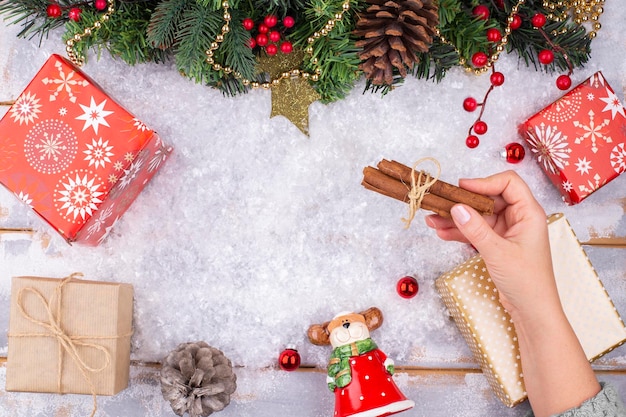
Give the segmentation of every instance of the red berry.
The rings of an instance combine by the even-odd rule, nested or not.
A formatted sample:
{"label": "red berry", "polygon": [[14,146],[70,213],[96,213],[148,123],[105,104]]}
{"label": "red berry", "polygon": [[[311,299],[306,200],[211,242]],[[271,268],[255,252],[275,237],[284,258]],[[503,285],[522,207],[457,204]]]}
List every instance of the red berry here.
{"label": "red berry", "polygon": [[552,63],[554,59],[554,54],[551,50],[545,49],[541,51],[540,51],[538,55],[538,58],[539,62],[545,65],[548,65]]}
{"label": "red berry", "polygon": [[292,42],[286,41],[280,45],[280,49],[283,54],[288,54],[292,52],[293,50]]}
{"label": "red berry", "polygon": [[268,39],[267,35],[261,33],[256,36],[256,44],[259,46],[263,47],[267,45],[268,43]]}
{"label": "red berry", "polygon": [[478,104],[476,99],[472,97],[468,97],[464,100],[463,104],[463,108],[468,112],[472,112],[476,110]]}
{"label": "red berry", "polygon": [[540,28],[544,26],[545,25],[547,20],[545,15],[541,13],[536,13],[531,19],[531,21],[532,25],[536,28]]}
{"label": "red berry", "polygon": [[60,5],[56,4],[51,4],[47,6],[46,12],[48,17],[53,18],[57,18],[61,16],[62,12]]}
{"label": "red berry", "polygon": [[489,17],[490,13],[488,8],[484,5],[478,5],[472,10],[472,14],[477,18],[481,20],[487,20]]}
{"label": "red berry", "polygon": [[264,18],[264,22],[269,28],[276,26],[276,25],[278,22],[278,18],[274,15],[268,15]]}
{"label": "red berry", "polygon": [[479,120],[474,124],[473,129],[476,134],[481,135],[485,134],[487,132],[488,128],[487,124],[483,121]]}
{"label": "red berry", "polygon": [[281,36],[279,32],[277,31],[271,31],[269,34],[269,40],[273,42],[277,42],[279,41]]}
{"label": "red berry", "polygon": [[505,148],[505,155],[507,162],[514,164],[521,162],[525,156],[525,150],[523,146],[519,143],[509,143]]}
{"label": "red berry", "polygon": [[504,9],[504,0],[496,0],[496,4],[499,9]]}
{"label": "red berry", "polygon": [[278,47],[274,44],[268,44],[265,49],[267,54],[271,56],[276,55],[276,54],[278,51]]}
{"label": "red berry", "polygon": [[255,24],[252,18],[245,18],[242,23],[243,23],[244,28],[248,31],[250,31],[254,28]]}
{"label": "red berry", "polygon": [[495,86],[499,86],[503,84],[505,80],[504,74],[500,72],[494,72],[490,77],[491,84]]}
{"label": "red berry", "polygon": [[511,24],[510,23],[510,27],[513,31],[514,30],[518,29],[521,25],[522,24],[522,20],[520,16],[516,14],[515,14],[512,16],[513,20]]}
{"label": "red berry", "polygon": [[556,82],[556,86],[561,90],[566,90],[570,88],[572,83],[571,78],[567,75],[562,75],[557,78]]}
{"label": "red berry", "polygon": [[477,68],[479,68],[483,67],[487,64],[488,60],[488,59],[487,55],[483,52],[476,52],[471,58],[473,66]]}
{"label": "red berry", "polygon": [[466,139],[466,145],[467,147],[472,149],[477,147],[479,144],[479,139],[477,136],[473,135],[469,135]]}
{"label": "red berry", "polygon": [[290,16],[286,16],[283,20],[282,22],[284,27],[289,28],[293,27],[295,24],[295,20],[294,18]]}
{"label": "red berry", "polygon": [[73,7],[75,8],[71,8],[68,13],[68,18],[76,22],[77,22],[80,20],[82,11],[80,8]]}
{"label": "red berry", "polygon": [[248,41],[248,47],[251,49],[255,48],[257,44],[257,43],[255,39],[251,37]]}
{"label": "red berry", "polygon": [[258,32],[262,34],[265,34],[269,32],[269,27],[263,23],[262,23],[258,25]]}
{"label": "red berry", "polygon": [[105,0],[95,0],[94,2],[94,6],[96,9],[96,10],[100,11],[104,10],[107,6],[107,1]]}
{"label": "red berry", "polygon": [[487,30],[487,38],[489,42],[495,43],[499,42],[502,38],[502,34],[501,34],[500,30],[499,30],[495,28],[491,28]]}

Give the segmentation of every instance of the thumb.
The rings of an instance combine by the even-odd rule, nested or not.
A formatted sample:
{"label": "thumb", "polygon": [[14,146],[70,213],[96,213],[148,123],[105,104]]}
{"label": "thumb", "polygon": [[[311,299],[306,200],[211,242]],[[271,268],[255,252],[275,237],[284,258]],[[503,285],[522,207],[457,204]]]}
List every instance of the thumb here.
{"label": "thumb", "polygon": [[458,229],[473,246],[481,253],[489,253],[490,249],[493,249],[500,244],[502,239],[492,228],[479,213],[470,207],[460,204],[455,204],[451,210],[451,215]]}

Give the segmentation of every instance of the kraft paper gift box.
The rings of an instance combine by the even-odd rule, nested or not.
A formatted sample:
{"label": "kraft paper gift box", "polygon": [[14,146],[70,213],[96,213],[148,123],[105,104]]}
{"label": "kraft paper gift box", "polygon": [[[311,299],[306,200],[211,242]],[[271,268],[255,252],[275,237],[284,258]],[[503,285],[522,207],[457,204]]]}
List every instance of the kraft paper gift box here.
{"label": "kraft paper gift box", "polygon": [[106,237],[114,224],[157,171],[172,150],[158,135],[111,98],[93,81],[68,61],[57,55],[52,55],[0,121],[0,182],[52,226],[69,242],[97,245]]}
{"label": "kraft paper gift box", "polygon": [[63,393],[113,395],[127,387],[129,378],[130,354],[130,340],[132,332],[133,298],[133,288],[130,284],[80,280],[76,274],[62,280],[37,277],[14,277],[12,282],[6,377],[6,390],[51,393]]}
{"label": "kraft paper gift box", "polygon": [[626,170],[626,111],[600,71],[592,76],[556,101],[525,121],[519,128],[520,134],[526,141],[530,148],[531,152],[553,184],[560,192],[564,201],[570,205],[579,203],[596,191],[610,182]]}
{"label": "kraft paper gift box", "polygon": [[[526,399],[517,339],[511,318],[499,301],[499,296],[481,257],[477,255],[436,280],[436,287],[445,304],[497,397],[507,406],[512,407]],[[554,271],[559,294],[564,311],[578,338],[588,359],[593,361],[626,342],[626,329],[615,307],[565,217],[561,214],[554,214],[548,219],[550,244]]]}

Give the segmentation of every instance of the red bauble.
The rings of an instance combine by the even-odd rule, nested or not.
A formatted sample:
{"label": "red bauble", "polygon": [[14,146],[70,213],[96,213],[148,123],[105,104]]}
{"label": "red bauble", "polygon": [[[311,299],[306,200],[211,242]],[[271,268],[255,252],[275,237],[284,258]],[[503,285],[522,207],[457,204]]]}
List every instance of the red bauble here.
{"label": "red bauble", "polygon": [[495,28],[491,28],[486,31],[487,40],[493,43],[497,43],[498,42],[502,39],[502,36],[501,31]]}
{"label": "red bauble", "polygon": [[247,31],[251,31],[254,28],[255,24],[252,18],[244,18],[242,22],[243,26]]}
{"label": "red bauble", "polygon": [[258,25],[258,32],[262,34],[265,34],[269,32],[269,27],[263,23],[262,23]]}
{"label": "red bauble", "polygon": [[476,17],[481,20],[485,20],[489,19],[490,13],[488,7],[484,5],[478,5],[472,10],[472,14]]}
{"label": "red bauble", "polygon": [[471,97],[467,97],[464,101],[463,103],[463,107],[467,112],[471,112],[475,111],[478,105],[477,101],[475,98]]}
{"label": "red bauble", "polygon": [[480,120],[479,120],[473,125],[473,129],[476,134],[481,135],[485,134],[487,132],[488,128],[488,126],[484,121]]}
{"label": "red bauble", "polygon": [[512,16],[513,20],[511,24],[510,23],[510,27],[513,31],[514,30],[518,29],[521,25],[522,24],[522,20],[520,16],[516,14],[515,14]]}
{"label": "red bauble", "polygon": [[536,13],[531,19],[531,23],[535,28],[539,28],[543,27],[546,23],[547,19],[545,15],[541,13]]}
{"label": "red bauble", "polygon": [[96,9],[96,10],[100,11],[104,10],[107,6],[107,0],[95,0],[94,2],[94,6]]}
{"label": "red bauble", "polygon": [[289,28],[293,27],[295,24],[295,20],[293,17],[289,16],[285,16],[282,22],[284,27]]}
{"label": "red bauble", "polygon": [[419,286],[417,281],[414,277],[410,276],[405,276],[398,281],[396,286],[396,290],[399,295],[404,298],[408,299],[413,297],[417,294],[419,290]]}
{"label": "red bauble", "polygon": [[277,31],[271,31],[269,34],[269,40],[273,42],[277,42],[279,41],[281,36],[279,32]]}
{"label": "red bauble", "polygon": [[283,54],[288,54],[292,52],[293,50],[292,42],[286,41],[282,43],[281,42],[280,49]]}
{"label": "red bauble", "polygon": [[81,17],[82,9],[75,7],[73,8],[71,8],[68,13],[68,18],[76,22],[78,22],[79,21]]}
{"label": "red bauble", "polygon": [[499,9],[504,9],[504,0],[495,0],[496,4]]}
{"label": "red bauble", "polygon": [[274,44],[268,44],[265,49],[267,54],[271,56],[276,55],[276,54],[278,51],[278,47]]}
{"label": "red bauble", "polygon": [[471,58],[473,66],[477,68],[481,68],[483,67],[487,64],[488,60],[488,59],[487,55],[483,52],[476,52]]}
{"label": "red bauble", "polygon": [[299,368],[301,361],[300,355],[296,349],[292,347],[288,347],[281,352],[278,359],[278,363],[280,368],[285,371],[293,371]]}
{"label": "red bauble", "polygon": [[249,48],[254,49],[252,48],[256,47],[257,43],[255,39],[251,37],[248,41],[248,44]]}
{"label": "red bauble", "polygon": [[519,143],[513,142],[515,143],[509,143],[505,148],[505,156],[508,163],[516,164],[520,162],[524,159],[525,155],[525,150],[523,146]]}
{"label": "red bauble", "polygon": [[257,45],[262,47],[267,45],[268,43],[268,39],[267,35],[261,33],[256,36],[256,43]]}
{"label": "red bauble", "polygon": [[572,83],[571,78],[567,75],[562,75],[557,78],[556,83],[557,88],[561,90],[566,90],[570,88]]}
{"label": "red bauble", "polygon": [[551,50],[545,49],[541,51],[540,51],[538,55],[538,59],[541,64],[547,65],[551,64],[554,60],[554,54]]}
{"label": "red bauble", "polygon": [[478,137],[474,135],[469,135],[466,139],[466,145],[467,147],[472,149],[477,147],[479,145],[479,141],[480,142]]}
{"label": "red bauble", "polygon": [[47,6],[46,12],[48,17],[53,18],[57,18],[61,16],[62,12],[60,5],[56,4],[51,4]]}
{"label": "red bauble", "polygon": [[504,74],[500,72],[495,72],[491,74],[490,79],[492,85],[495,86],[500,86],[504,83],[505,79]]}
{"label": "red bauble", "polygon": [[278,19],[276,16],[272,15],[269,15],[264,18],[264,24],[270,28],[276,26],[277,22],[278,24]]}

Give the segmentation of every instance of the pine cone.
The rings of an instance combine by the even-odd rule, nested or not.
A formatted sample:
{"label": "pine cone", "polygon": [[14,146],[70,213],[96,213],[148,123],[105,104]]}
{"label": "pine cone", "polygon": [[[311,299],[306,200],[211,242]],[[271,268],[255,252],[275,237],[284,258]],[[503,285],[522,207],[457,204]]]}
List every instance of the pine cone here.
{"label": "pine cone", "polygon": [[214,412],[223,410],[230,402],[230,396],[236,389],[236,376],[233,372],[230,360],[219,350],[210,346],[204,342],[182,343],[164,359],[161,371],[161,388],[163,396],[170,404],[175,414],[182,417],[186,412],[191,417],[206,417]]}
{"label": "pine cone", "polygon": [[362,38],[356,42],[356,47],[362,47],[363,51],[359,55],[363,62],[359,65],[369,80],[375,85],[392,84],[394,67],[399,71],[402,77],[406,77],[407,69],[412,69],[415,64],[419,62],[416,52],[427,52],[433,40],[435,29],[438,24],[438,8],[435,0],[366,0],[370,5],[364,13],[359,17],[354,34]]}

